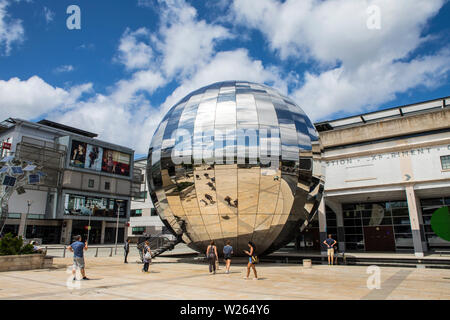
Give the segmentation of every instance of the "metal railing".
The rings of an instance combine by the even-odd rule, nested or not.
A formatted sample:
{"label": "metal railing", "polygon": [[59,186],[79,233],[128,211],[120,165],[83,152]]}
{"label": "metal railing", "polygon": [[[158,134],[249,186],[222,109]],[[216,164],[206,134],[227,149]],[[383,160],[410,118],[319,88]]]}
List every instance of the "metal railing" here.
{"label": "metal railing", "polygon": [[[112,245],[110,246],[88,246],[88,250],[84,251],[84,255],[88,257],[99,257],[99,253],[103,257],[107,256],[111,257],[118,254],[114,251],[115,247],[116,246]],[[54,247],[42,246],[41,249],[45,251],[45,253],[54,257],[58,257],[65,258],[69,256],[71,252],[69,251],[68,246]],[[136,248],[136,246],[130,245],[130,253],[132,248]],[[123,251],[119,254],[119,255],[123,255]]]}

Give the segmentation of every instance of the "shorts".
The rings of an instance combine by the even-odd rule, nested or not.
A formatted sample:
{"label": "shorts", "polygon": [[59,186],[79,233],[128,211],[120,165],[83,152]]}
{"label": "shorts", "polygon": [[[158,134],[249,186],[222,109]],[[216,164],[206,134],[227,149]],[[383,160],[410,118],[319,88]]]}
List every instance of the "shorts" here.
{"label": "shorts", "polygon": [[328,248],[327,251],[328,256],[329,256],[333,257],[334,255],[334,249],[332,248]]}
{"label": "shorts", "polygon": [[85,267],[85,264],[84,257],[74,257],[73,260],[74,264],[73,262],[73,268],[76,269],[77,267],[81,269]]}
{"label": "shorts", "polygon": [[226,260],[231,260],[231,255],[225,255],[224,258]]}

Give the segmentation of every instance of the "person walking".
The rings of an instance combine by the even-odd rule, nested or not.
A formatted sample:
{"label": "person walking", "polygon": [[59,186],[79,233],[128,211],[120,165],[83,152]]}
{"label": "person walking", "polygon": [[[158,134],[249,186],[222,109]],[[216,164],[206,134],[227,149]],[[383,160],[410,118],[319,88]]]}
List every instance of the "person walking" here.
{"label": "person walking", "polygon": [[149,264],[151,263],[152,256],[150,246],[150,244],[148,240],[146,240],[145,243],[143,250],[143,259],[144,263],[142,271],[148,273]]}
{"label": "person walking", "polygon": [[337,242],[333,239],[331,234],[329,234],[327,239],[323,242],[327,247],[328,265],[333,265],[334,255],[334,246]]}
{"label": "person walking", "polygon": [[75,236],[75,242],[74,242],[67,248],[74,254],[73,257],[73,267],[72,272],[74,282],[76,279],[76,269],[79,268],[82,276],[82,280],[88,280],[90,279],[86,277],[85,273],[85,269],[84,252],[88,249],[88,245],[87,240],[85,243],[81,241],[82,237],[80,235],[76,235],[78,236]]}
{"label": "person walking", "polygon": [[124,245],[124,263],[128,263],[127,261],[128,253],[129,255],[130,240],[128,237]]}
{"label": "person walking", "polygon": [[254,280],[258,280],[257,273],[255,265],[257,263],[256,248],[255,244],[253,242],[249,241],[248,244],[249,250],[244,250],[244,254],[245,252],[249,257],[249,261],[247,267],[247,274],[245,278],[246,280],[249,279],[250,269],[251,268],[253,269],[254,275],[255,276]]}
{"label": "person walking", "polygon": [[215,274],[216,272],[216,260],[218,259],[217,248],[214,241],[211,241],[209,246],[207,247],[206,254],[208,259],[209,265],[209,270],[210,274]]}
{"label": "person walking", "polygon": [[230,240],[227,240],[226,242],[226,246],[224,246],[223,251],[224,257],[226,264],[226,268],[225,273],[229,274],[230,273],[231,257],[233,253],[233,248],[232,248]]}

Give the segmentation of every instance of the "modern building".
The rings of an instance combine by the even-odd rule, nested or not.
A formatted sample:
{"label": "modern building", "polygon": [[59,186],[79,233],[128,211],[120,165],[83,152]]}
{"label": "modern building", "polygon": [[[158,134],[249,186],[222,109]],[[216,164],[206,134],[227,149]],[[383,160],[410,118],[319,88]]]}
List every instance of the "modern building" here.
{"label": "modern building", "polygon": [[2,147],[2,156],[13,154],[18,159],[25,161],[32,161],[42,167],[42,171],[47,174],[42,185],[28,186],[25,193],[20,195],[15,192],[9,201],[9,212],[4,231],[26,236],[26,238],[40,238],[45,243],[70,243],[74,234],[89,235],[90,244],[115,242],[117,233],[119,243],[123,240],[127,230],[132,197],[139,198],[142,173],[139,168],[134,168],[134,153],[132,149],[96,139],[96,134],[46,120],[42,120],[36,123],[19,119],[10,118],[0,123],[0,141],[7,142],[6,149]]}
{"label": "modern building", "polygon": [[[143,235],[150,235],[154,236],[163,234],[167,236],[171,236],[170,232],[164,225],[157,213],[150,198],[147,186],[147,181],[144,173],[141,178],[142,182],[140,189],[140,198],[132,198],[130,216],[130,226],[128,229],[128,238],[136,238]],[[142,157],[144,158],[134,159],[135,167],[140,169],[144,172],[147,164],[147,157]]]}
{"label": "modern building", "polygon": [[317,249],[327,233],[335,234],[341,250],[352,251],[413,252],[420,258],[426,251],[450,248],[450,242],[440,239],[433,231],[430,224],[431,216],[435,210],[445,205],[450,205],[450,97],[418,103],[315,124],[320,136],[323,149],[323,160],[326,165],[326,178],[324,200],[319,208],[317,228],[308,230],[309,235],[302,237],[302,245]]}

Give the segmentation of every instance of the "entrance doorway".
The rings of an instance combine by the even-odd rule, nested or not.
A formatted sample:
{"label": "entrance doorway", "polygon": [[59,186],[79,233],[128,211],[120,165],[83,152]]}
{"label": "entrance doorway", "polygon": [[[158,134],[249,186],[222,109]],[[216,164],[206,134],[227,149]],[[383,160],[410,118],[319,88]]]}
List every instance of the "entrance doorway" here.
{"label": "entrance doorway", "polygon": [[296,248],[297,251],[320,251],[320,239],[319,228],[317,227],[312,227],[314,228],[310,228],[306,229],[302,232],[297,235],[295,240]]}
{"label": "entrance doorway", "polygon": [[386,251],[395,251],[395,239],[393,230],[393,226],[363,226],[364,231],[365,251],[379,251],[377,252]]}

